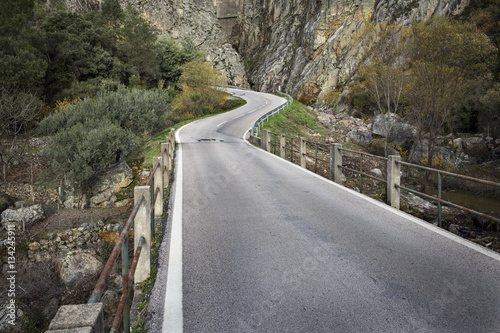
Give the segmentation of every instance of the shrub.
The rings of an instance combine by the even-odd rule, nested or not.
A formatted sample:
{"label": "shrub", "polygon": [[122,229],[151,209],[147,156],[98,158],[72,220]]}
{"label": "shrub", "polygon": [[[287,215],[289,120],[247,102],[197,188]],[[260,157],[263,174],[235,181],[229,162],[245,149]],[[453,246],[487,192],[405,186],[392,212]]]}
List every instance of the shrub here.
{"label": "shrub", "polygon": [[114,92],[101,93],[94,99],[89,98],[67,107],[65,111],[55,113],[41,121],[39,128],[39,134],[52,136],[52,142],[45,152],[52,168],[56,172],[64,173],[78,192],[91,195],[97,172],[105,169],[118,162],[120,158],[128,154],[136,144],[153,133],[161,131],[169,124],[170,106],[168,94],[163,91],[130,90],[125,88]]}

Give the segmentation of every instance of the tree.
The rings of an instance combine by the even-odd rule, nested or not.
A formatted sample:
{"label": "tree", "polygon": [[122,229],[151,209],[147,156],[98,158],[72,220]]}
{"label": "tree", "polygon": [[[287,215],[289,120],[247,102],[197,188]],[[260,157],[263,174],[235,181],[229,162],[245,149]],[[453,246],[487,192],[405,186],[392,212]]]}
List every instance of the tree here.
{"label": "tree", "polygon": [[480,101],[482,105],[482,108],[479,115],[479,122],[481,127],[485,130],[487,135],[492,137],[496,147],[496,139],[500,137],[500,83],[496,83],[492,88],[487,91],[485,95],[481,97]]}
{"label": "tree", "polygon": [[129,78],[135,75],[139,81],[149,87],[155,86],[158,79],[158,61],[156,57],[156,44],[158,32],[157,28],[150,24],[135,11],[130,6],[125,13],[122,27],[118,30],[119,40],[117,46],[117,53],[118,57],[126,66]]}
{"label": "tree", "polygon": [[28,91],[35,92],[42,86],[47,64],[34,46],[40,38],[40,36],[36,29],[30,24],[33,18],[34,4],[34,0],[4,0],[0,2],[0,86],[6,89],[10,90],[14,89],[26,92]]}
{"label": "tree", "polygon": [[177,110],[177,114],[185,118],[191,118],[212,113],[219,109],[225,103],[226,99],[225,94],[221,91],[213,87],[217,85],[225,84],[226,80],[224,76],[219,71],[215,69],[207,62],[193,61],[184,66],[179,82],[182,92],[176,96],[173,103]]}
{"label": "tree", "polygon": [[419,139],[426,137],[428,154],[427,165],[432,167],[438,136],[449,122],[453,105],[464,96],[464,92],[471,83],[489,75],[489,69],[494,60],[496,50],[485,35],[479,31],[473,24],[460,22],[447,18],[439,17],[414,25],[411,29],[408,47],[410,56],[408,76],[408,84],[405,89],[406,112],[408,117],[418,129]]}
{"label": "tree", "polygon": [[168,86],[176,86],[182,73],[182,69],[185,64],[195,60],[199,61],[203,61],[204,57],[202,53],[195,50],[193,44],[187,39],[182,46],[177,45],[173,40],[163,40],[158,43],[157,52],[157,57],[159,64],[159,69],[160,79],[164,81]]}
{"label": "tree", "polygon": [[400,102],[405,81],[405,69],[406,53],[403,45],[404,29],[400,26],[381,23],[375,38],[375,41],[369,51],[368,62],[361,66],[359,73],[372,101],[377,105],[377,109],[376,113],[383,115],[385,131],[384,150],[385,156],[387,156],[387,151],[388,141],[392,126],[394,122],[392,118],[399,113]]}
{"label": "tree", "polygon": [[31,135],[31,131],[34,127],[37,118],[43,110],[44,105],[37,97],[31,94],[6,90],[5,88],[0,88],[0,161],[2,165],[2,169],[3,181],[6,182],[8,169],[14,160],[20,160],[23,156],[27,146],[27,142]]}

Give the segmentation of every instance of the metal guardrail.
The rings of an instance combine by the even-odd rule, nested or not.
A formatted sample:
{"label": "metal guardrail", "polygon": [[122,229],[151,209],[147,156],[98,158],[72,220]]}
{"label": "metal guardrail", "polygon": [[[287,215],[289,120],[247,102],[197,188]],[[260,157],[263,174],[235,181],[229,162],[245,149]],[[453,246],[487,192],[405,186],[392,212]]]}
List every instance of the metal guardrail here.
{"label": "metal guardrail", "polygon": [[[330,169],[330,179],[341,184],[340,170],[345,170],[360,175],[360,192],[362,192],[363,182],[363,176],[378,182],[386,184],[386,193],[387,203],[399,209],[399,190],[404,190],[427,199],[438,202],[438,224],[442,227],[442,205],[448,206],[489,219],[492,223],[496,223],[500,222],[500,218],[483,213],[474,210],[442,199],[442,177],[447,176],[479,183],[495,187],[500,189],[500,183],[485,180],[449,172],[400,161],[398,156],[383,157],[363,152],[343,148],[338,144],[324,144],[312,141],[309,141],[304,138],[294,138],[264,130],[262,133],[261,146],[262,148],[302,166],[307,167],[305,157],[313,158],[315,165],[311,171],[318,173],[318,163],[329,163]],[[438,195],[434,196],[426,194],[404,186],[400,184],[400,166],[404,166],[421,169],[430,172],[438,173]],[[387,179],[383,179],[369,174],[363,170],[363,160],[360,159],[358,170],[345,166],[342,161],[342,152],[346,152],[359,155],[359,156],[378,160],[384,162],[386,166],[385,170]],[[299,143],[299,148],[297,151],[294,141]],[[298,162],[293,156],[299,154]],[[329,160],[324,159],[325,154]]]}
{"label": "metal guardrail", "polygon": [[257,136],[260,130],[261,124],[270,117],[273,116],[278,113],[285,108],[291,103],[293,102],[293,97],[288,94],[282,92],[276,91],[276,93],[280,94],[286,97],[287,98],[287,102],[277,107],[260,117],[254,124],[251,131],[251,135],[253,136]]}
{"label": "metal guardrail", "polygon": [[[116,315],[112,324],[111,333],[117,332],[123,322],[123,332],[130,332],[130,321],[131,293],[134,282],[143,282],[141,281],[135,281],[135,274],[143,247],[148,246],[150,251],[151,244],[151,240],[154,236],[155,228],[155,206],[157,203],[158,196],[168,185],[168,177],[172,165],[175,142],[173,129],[166,138],[166,144],[162,144],[160,157],[154,159],[154,167],[146,183],[149,188],[150,197],[148,201],[151,213],[148,219],[150,220],[145,222],[150,224],[150,240],[147,244],[145,236],[140,236],[131,266],[129,268],[129,254],[128,246],[130,230],[135,221],[140,208],[147,203],[144,195],[140,195],[122,231],[100,276],[88,302],[90,304],[99,302],[104,291],[113,266],[121,251],[122,267],[122,275],[123,281],[122,294]],[[159,179],[162,186],[158,183],[155,187],[155,178]],[[163,200],[161,200],[161,207],[163,204]]]}

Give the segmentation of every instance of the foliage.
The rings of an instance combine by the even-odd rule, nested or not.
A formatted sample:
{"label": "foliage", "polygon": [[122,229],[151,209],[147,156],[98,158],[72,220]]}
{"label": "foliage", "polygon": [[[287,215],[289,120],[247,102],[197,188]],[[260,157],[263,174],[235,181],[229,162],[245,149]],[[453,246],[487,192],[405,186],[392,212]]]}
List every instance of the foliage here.
{"label": "foliage", "polygon": [[30,137],[31,131],[37,118],[41,113],[43,109],[43,103],[35,96],[31,94],[12,91],[1,88],[0,93],[0,162],[2,166],[2,170],[3,180],[6,182],[7,172],[14,159],[19,160],[23,155],[26,149],[26,139]]}
{"label": "foliage", "polygon": [[496,83],[492,88],[487,91],[485,95],[481,97],[480,101],[482,108],[481,112],[479,116],[479,122],[481,126],[485,130],[487,135],[493,137],[495,143],[496,139],[500,137],[500,83]]}
{"label": "foliage", "polygon": [[47,65],[41,54],[35,47],[41,37],[38,32],[30,23],[34,14],[34,0],[5,0],[0,2],[0,86],[10,90],[14,89],[26,92],[30,91],[34,92],[41,88]]}
{"label": "foliage", "polygon": [[164,81],[167,86],[175,86],[177,85],[182,74],[182,69],[184,65],[192,61],[203,61],[204,55],[200,52],[196,51],[192,42],[187,39],[182,46],[177,45],[173,40],[163,40],[158,43],[157,50],[157,58],[159,62],[159,72],[160,78]]}
{"label": "foliage", "polygon": [[461,100],[467,87],[472,83],[482,79],[489,74],[489,70],[495,55],[495,49],[488,40],[487,36],[481,33],[472,23],[462,23],[446,18],[434,18],[426,22],[417,24],[412,27],[408,47],[410,54],[408,86],[406,88],[405,97],[407,117],[418,127],[420,138],[425,133],[428,137],[428,166],[432,166],[433,156],[437,138],[444,126],[449,124],[452,107],[456,102]]}
{"label": "foliage", "polygon": [[183,91],[175,97],[173,103],[176,109],[177,117],[190,119],[205,115],[214,113],[222,107],[226,102],[227,98],[224,92],[213,87],[213,86],[225,83],[225,79],[221,73],[217,70],[212,68],[209,63],[197,61],[192,61],[184,67],[179,81]]}
{"label": "foliage", "polygon": [[68,106],[65,112],[57,112],[46,118],[41,122],[38,130],[40,134],[52,136],[52,144],[45,150],[53,171],[63,173],[71,180],[76,190],[86,194],[91,194],[94,181],[98,172],[107,168],[124,156],[142,140],[152,134],[160,131],[169,125],[170,98],[165,91],[147,91],[123,88],[115,92],[102,93],[93,99],[87,99]]}

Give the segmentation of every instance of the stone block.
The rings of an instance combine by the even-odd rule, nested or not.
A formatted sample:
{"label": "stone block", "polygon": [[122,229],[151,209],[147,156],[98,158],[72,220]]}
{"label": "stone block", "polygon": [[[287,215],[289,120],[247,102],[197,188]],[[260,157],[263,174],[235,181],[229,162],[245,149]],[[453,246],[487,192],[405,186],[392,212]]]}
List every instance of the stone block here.
{"label": "stone block", "polygon": [[[78,333],[88,332],[95,333],[99,333],[103,332],[103,303],[94,303],[92,304],[68,305],[61,306],[52,321],[49,327],[49,331],[55,331],[60,330],[67,333],[71,332]],[[86,328],[94,328],[90,331]],[[82,331],[75,329],[83,329]]]}

